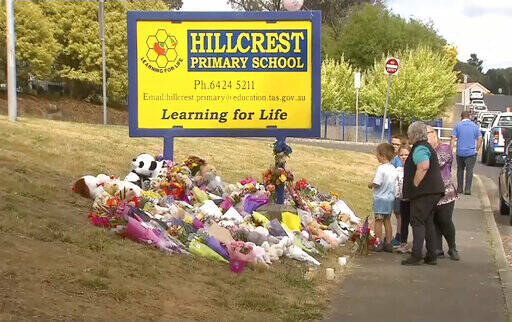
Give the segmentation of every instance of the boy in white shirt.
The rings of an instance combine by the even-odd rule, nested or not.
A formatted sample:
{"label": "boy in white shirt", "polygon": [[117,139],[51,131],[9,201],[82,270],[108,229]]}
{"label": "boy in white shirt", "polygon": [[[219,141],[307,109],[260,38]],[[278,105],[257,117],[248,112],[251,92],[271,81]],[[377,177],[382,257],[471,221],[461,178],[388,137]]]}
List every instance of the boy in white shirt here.
{"label": "boy in white shirt", "polygon": [[[373,211],[375,215],[375,224],[374,228],[376,236],[381,243],[376,247],[375,251],[381,251],[392,252],[393,250],[391,243],[393,237],[391,221],[391,216],[393,209],[395,198],[395,185],[397,174],[396,168],[390,163],[395,155],[393,146],[387,143],[382,143],[377,146],[376,153],[377,158],[380,164],[377,168],[373,182],[369,184],[368,188],[373,189]],[[382,225],[384,225],[386,235],[385,240],[382,239]]]}

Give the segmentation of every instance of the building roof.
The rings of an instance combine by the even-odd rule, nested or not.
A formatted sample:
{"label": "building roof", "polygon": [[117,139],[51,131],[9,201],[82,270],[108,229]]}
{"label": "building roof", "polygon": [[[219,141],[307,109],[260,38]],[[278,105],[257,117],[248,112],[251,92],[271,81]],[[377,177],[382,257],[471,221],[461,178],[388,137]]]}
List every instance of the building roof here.
{"label": "building roof", "polygon": [[479,87],[485,94],[490,93],[490,91],[481,84],[477,82],[472,82],[468,83],[458,83],[458,92],[461,92],[467,89],[471,89],[470,90],[474,87]]}
{"label": "building roof", "polygon": [[486,105],[490,111],[498,111],[505,112],[507,107],[512,107],[512,95],[485,95],[484,97],[484,101]]}

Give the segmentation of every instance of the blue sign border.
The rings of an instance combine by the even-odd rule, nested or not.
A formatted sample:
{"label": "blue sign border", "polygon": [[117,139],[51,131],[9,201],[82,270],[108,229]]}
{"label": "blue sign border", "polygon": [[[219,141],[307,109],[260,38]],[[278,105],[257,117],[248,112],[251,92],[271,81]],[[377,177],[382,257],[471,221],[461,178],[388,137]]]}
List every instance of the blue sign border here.
{"label": "blue sign border", "polygon": [[[128,11],[127,16],[128,66],[128,77],[129,136],[134,137],[165,137],[167,142],[172,142],[172,137],[298,137],[320,137],[321,75],[321,11],[269,12],[179,12],[139,11]],[[138,128],[138,90],[137,82],[138,76],[136,22],[141,20],[154,21],[168,20],[178,23],[185,21],[237,21],[260,20],[267,21],[296,20],[310,20],[312,24],[312,61],[311,72],[312,78],[311,115],[312,127],[308,129],[279,129],[275,128],[259,129],[194,129],[174,128],[164,129]],[[173,148],[165,146],[167,150]]]}

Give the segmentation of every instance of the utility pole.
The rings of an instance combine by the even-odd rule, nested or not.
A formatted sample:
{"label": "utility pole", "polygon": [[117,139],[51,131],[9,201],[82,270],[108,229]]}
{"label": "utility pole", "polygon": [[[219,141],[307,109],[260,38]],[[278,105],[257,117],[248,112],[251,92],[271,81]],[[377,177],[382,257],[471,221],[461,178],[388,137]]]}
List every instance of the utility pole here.
{"label": "utility pole", "polygon": [[8,97],[8,116],[10,121],[16,121],[17,117],[17,98],[16,87],[17,89],[16,80],[16,68],[15,35],[14,8],[14,0],[6,0],[6,19],[7,27],[6,25],[7,33],[7,75]]}
{"label": "utility pole", "polygon": [[104,0],[99,0],[99,22],[100,36],[102,51],[102,76],[103,98],[103,124],[106,125],[107,123],[107,110],[106,87],[106,65],[105,48],[104,15]]}

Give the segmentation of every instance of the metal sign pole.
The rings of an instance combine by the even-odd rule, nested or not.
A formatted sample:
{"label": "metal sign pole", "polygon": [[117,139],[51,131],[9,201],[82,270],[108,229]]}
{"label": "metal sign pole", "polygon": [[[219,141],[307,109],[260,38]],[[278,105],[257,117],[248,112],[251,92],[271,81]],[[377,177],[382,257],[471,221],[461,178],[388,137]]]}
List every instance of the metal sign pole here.
{"label": "metal sign pole", "polygon": [[107,119],[106,84],[106,66],[105,47],[105,43],[104,20],[104,0],[99,0],[99,21],[100,35],[102,51],[102,76],[103,98],[103,124],[106,125],[107,123]]}
{"label": "metal sign pole", "polygon": [[17,117],[17,113],[16,72],[16,63],[15,40],[15,33],[14,10],[14,0],[7,0],[6,3],[7,43],[7,75],[8,97],[8,116],[10,121],[16,121]]}
{"label": "metal sign pole", "polygon": [[355,141],[358,142],[358,130],[359,126],[358,117],[358,104],[359,92],[359,88],[356,88],[356,118],[355,122],[356,128]]}
{"label": "metal sign pole", "polygon": [[358,142],[358,128],[359,124],[358,119],[358,100],[359,96],[360,80],[360,72],[355,72],[354,77],[354,82],[356,90],[356,117],[355,122],[356,130],[355,141]]}
{"label": "metal sign pole", "polygon": [[381,141],[385,140],[384,139],[385,121],[386,123],[387,112],[389,101],[390,90],[391,80],[392,74],[388,75],[387,90],[386,100],[383,118],[382,124]]}

